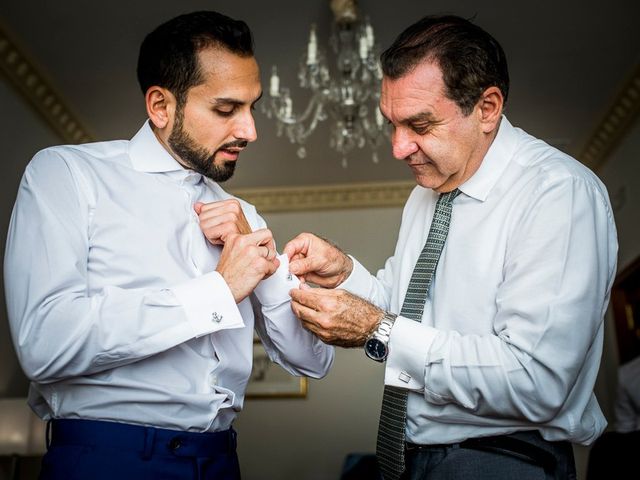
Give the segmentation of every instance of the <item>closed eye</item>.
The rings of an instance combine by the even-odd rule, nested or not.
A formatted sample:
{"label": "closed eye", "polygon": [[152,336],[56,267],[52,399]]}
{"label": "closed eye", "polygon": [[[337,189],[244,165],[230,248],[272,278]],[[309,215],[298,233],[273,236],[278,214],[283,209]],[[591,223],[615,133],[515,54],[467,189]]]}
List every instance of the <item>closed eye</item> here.
{"label": "closed eye", "polygon": [[411,124],[410,127],[414,132],[420,135],[422,135],[426,133],[432,129],[433,125],[432,123],[427,123],[423,124]]}
{"label": "closed eye", "polygon": [[214,109],[214,112],[218,115],[222,117],[228,117],[232,116],[235,112],[237,107],[233,106],[235,107],[225,108],[218,108]]}

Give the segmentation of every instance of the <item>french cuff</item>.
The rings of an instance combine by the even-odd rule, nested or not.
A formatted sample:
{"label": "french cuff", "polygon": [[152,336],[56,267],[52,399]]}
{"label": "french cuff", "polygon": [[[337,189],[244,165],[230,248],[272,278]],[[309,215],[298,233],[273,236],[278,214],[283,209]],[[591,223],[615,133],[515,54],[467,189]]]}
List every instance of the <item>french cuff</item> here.
{"label": "french cuff", "polygon": [[419,392],[424,391],[424,383],[427,353],[435,337],[435,331],[422,325],[418,322],[398,316],[392,328],[389,344],[389,355],[387,359],[385,373],[385,385],[394,386],[400,388]]}
{"label": "french cuff", "polygon": [[348,278],[336,288],[341,288],[361,297],[366,298],[368,297],[371,290],[372,277],[369,271],[356,259],[353,256],[349,255],[353,263],[353,268]]}
{"label": "french cuff", "polygon": [[291,301],[289,290],[299,288],[300,282],[296,275],[289,273],[289,260],[287,254],[282,254],[277,257],[280,262],[279,268],[269,277],[261,281],[254,290],[254,292],[261,305],[267,307],[282,304]]}
{"label": "french cuff", "polygon": [[180,303],[186,314],[187,319],[194,331],[196,338],[220,330],[244,327],[244,322],[234,298],[227,284],[219,273],[214,271],[170,288]]}

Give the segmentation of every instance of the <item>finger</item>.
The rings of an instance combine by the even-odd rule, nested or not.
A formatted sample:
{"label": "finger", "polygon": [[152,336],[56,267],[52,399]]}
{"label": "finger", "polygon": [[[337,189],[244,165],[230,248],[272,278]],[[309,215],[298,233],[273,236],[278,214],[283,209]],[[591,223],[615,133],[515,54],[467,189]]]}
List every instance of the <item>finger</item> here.
{"label": "finger", "polygon": [[203,204],[202,211],[207,212],[218,210],[230,211],[234,211],[237,213],[243,212],[240,204],[237,200],[233,199],[227,199],[229,200],[216,201]]}
{"label": "finger", "polygon": [[202,202],[196,202],[193,207],[195,212],[198,216],[201,214],[203,206],[206,205]]}
{"label": "finger", "polygon": [[267,250],[267,254],[265,258],[271,261],[276,259],[277,253],[273,247],[269,245],[265,245],[265,247]]}
{"label": "finger", "polygon": [[318,325],[317,320],[320,314],[311,308],[305,305],[298,302],[292,301],[291,306],[292,310],[297,317],[307,323],[314,325]]}
{"label": "finger", "polygon": [[272,250],[275,254],[277,257],[277,250],[275,245],[275,241],[273,238],[265,245],[268,246],[270,250]]}
{"label": "finger", "polygon": [[310,242],[308,237],[310,234],[305,233],[301,233],[293,239],[288,242],[285,246],[283,252],[291,259],[300,254],[305,255],[308,251],[309,246]]}
{"label": "finger", "polygon": [[273,241],[273,236],[271,230],[264,228],[266,229],[255,230],[257,231],[244,235],[246,241],[252,244],[259,245],[265,245]]}
{"label": "finger", "polygon": [[236,229],[233,224],[228,223],[224,223],[219,225],[200,225],[201,230],[207,239],[213,244],[224,244],[227,240],[230,235],[238,233]]}
{"label": "finger", "polygon": [[276,257],[269,262],[269,268],[266,275],[267,277],[270,276],[276,272],[280,265],[280,262]]}
{"label": "finger", "polygon": [[319,296],[316,291],[320,289],[306,288],[299,288],[297,289],[292,289],[289,293],[293,301],[300,304],[312,309],[315,311],[320,311],[319,300]]}
{"label": "finger", "polygon": [[[307,281],[315,284],[325,288],[336,288],[341,284],[336,284],[333,278],[326,279],[327,277],[317,274],[313,271],[305,273],[305,277]],[[291,272],[294,273],[296,272]]]}
{"label": "finger", "polygon": [[320,270],[322,266],[322,259],[315,257],[299,257],[290,261],[289,268],[290,272],[297,275],[303,275]]}
{"label": "finger", "polygon": [[261,256],[263,256],[265,259],[270,261],[276,258],[276,252],[267,245],[259,245],[258,248],[260,252]]}

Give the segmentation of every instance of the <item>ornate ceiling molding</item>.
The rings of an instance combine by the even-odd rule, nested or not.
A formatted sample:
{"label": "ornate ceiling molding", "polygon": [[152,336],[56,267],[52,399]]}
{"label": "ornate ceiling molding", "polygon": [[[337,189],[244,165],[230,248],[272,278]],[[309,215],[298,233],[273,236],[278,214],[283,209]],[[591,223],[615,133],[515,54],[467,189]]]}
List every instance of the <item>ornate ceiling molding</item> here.
{"label": "ornate ceiling molding", "polygon": [[327,185],[292,187],[257,188],[243,189],[232,189],[233,194],[255,205],[259,212],[264,213],[358,208],[397,207],[403,206],[415,185],[415,181],[392,181],[388,182],[364,183],[355,183],[340,185]]}
{"label": "ornate ceiling molding", "polygon": [[582,162],[594,170],[601,168],[607,160],[610,153],[616,148],[632,125],[640,110],[640,65],[638,65],[632,73],[620,92],[614,100],[611,106],[590,137],[578,158]]}
{"label": "ornate ceiling molding", "polygon": [[23,96],[66,143],[85,143],[93,140],[91,136],[44,77],[9,37],[0,25],[0,70]]}

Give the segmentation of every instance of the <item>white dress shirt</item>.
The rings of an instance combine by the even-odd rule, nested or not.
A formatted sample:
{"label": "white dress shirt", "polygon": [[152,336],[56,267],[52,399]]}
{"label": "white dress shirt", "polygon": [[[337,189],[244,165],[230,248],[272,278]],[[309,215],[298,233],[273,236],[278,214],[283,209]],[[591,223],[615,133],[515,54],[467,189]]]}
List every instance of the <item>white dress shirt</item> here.
{"label": "white dress shirt", "polygon": [[616,420],[616,432],[625,433],[636,431],[640,431],[640,355],[634,359],[620,366],[618,372],[618,381],[616,398],[614,408]]}
{"label": "white dress shirt", "polygon": [[[132,140],[48,148],[38,153],[25,170],[11,220],[5,256],[5,284],[11,331],[21,365],[31,381],[29,404],[41,418],[74,418],[108,420],[197,432],[228,429],[242,405],[251,369],[254,326],[271,359],[293,375],[324,376],[332,363],[334,351],[303,328],[290,309],[288,291],[296,285],[290,279],[285,255],[277,273],[259,284],[253,295],[237,304],[221,275],[214,271],[222,248],[210,244],[202,234],[193,206],[196,201],[209,202],[231,198],[217,183],[181,166],[162,148],[147,122]],[[254,231],[266,225],[253,206],[241,201],[245,216]]]}
{"label": "white dress shirt", "polygon": [[[617,240],[613,216],[606,190],[596,176],[579,162],[514,127],[503,117],[496,137],[477,172],[459,188],[462,193],[455,199],[449,232],[426,303],[421,323],[398,316],[391,333],[384,383],[409,390],[407,440],[419,444],[453,443],[472,437],[504,434],[519,430],[538,429],[547,440],[565,440],[589,445],[607,425],[592,391],[602,355],[603,321],[616,268]],[[343,287],[394,313],[400,312],[411,274],[428,235],[438,193],[416,186],[406,204],[395,252],[374,278],[358,262]]]}

